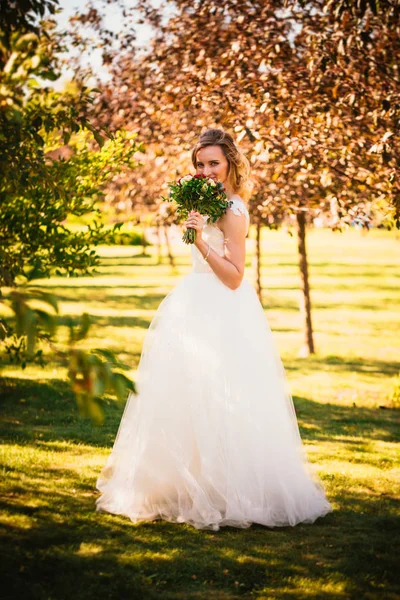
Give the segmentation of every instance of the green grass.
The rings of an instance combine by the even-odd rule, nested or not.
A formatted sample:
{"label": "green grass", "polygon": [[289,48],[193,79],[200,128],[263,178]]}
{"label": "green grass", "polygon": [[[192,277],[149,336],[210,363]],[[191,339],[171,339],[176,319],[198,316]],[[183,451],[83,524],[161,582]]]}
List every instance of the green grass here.
{"label": "green grass", "polygon": [[[123,408],[109,399],[106,404],[106,424],[100,429],[79,418],[62,366],[50,358],[45,370],[31,365],[23,372],[12,366],[5,367],[1,384],[1,512],[3,588],[13,590],[4,597],[47,600],[92,599],[289,599],[398,599],[397,560],[399,536],[398,411],[393,409],[388,398],[394,378],[400,371],[399,272],[400,245],[395,233],[372,231],[366,237],[354,231],[339,235],[313,230],[308,238],[315,338],[318,354],[305,360],[298,357],[302,341],[295,239],[280,232],[264,232],[263,250],[264,305],[291,383],[301,431],[309,456],[325,486],[335,511],[314,524],[272,530],[255,525],[246,530],[223,528],[218,532],[198,531],[188,526],[158,522],[133,525],[128,519],[95,512],[95,480],[110,450]],[[136,370],[145,332],[162,298],[190,269],[189,255],[177,245],[177,270],[173,273],[167,264],[156,266],[153,248],[149,257],[142,257],[138,248],[102,248],[103,263],[96,278],[54,279],[39,283],[54,291],[62,299],[62,315],[77,316],[86,309],[95,319],[85,347],[111,347]],[[249,240],[247,275],[251,279],[253,240]]]}

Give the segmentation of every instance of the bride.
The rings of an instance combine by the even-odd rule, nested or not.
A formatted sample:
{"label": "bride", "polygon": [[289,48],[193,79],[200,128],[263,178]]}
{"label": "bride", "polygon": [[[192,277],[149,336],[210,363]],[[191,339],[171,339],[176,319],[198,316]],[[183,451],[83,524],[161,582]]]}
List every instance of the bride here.
{"label": "bride", "polygon": [[128,516],[133,522],[159,519],[191,525],[199,529],[218,530],[221,526],[248,527],[254,522],[270,527],[311,523],[332,510],[319,480],[312,470],[302,446],[292,399],[286,387],[284,370],[276,349],[264,311],[250,282],[244,279],[245,241],[249,227],[249,216],[245,201],[250,189],[250,165],[228,133],[218,129],[209,129],[202,134],[192,152],[192,160],[195,170],[223,183],[231,206],[216,224],[207,223],[207,218],[196,212],[191,213],[184,226],[196,229],[196,240],[192,247],[193,270],[162,301],[146,335],[137,376],[138,395],[129,396],[112,451],[98,478],[97,487],[101,494],[97,501],[97,510]]}

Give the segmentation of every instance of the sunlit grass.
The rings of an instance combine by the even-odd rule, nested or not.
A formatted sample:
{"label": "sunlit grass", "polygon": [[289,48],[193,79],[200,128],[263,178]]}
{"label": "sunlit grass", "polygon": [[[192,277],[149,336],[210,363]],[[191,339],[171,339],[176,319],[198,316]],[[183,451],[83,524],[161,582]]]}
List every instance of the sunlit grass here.
{"label": "sunlit grass", "polygon": [[[312,466],[322,479],[335,511],[314,524],[271,530],[257,526],[245,531],[227,528],[215,533],[159,522],[135,526],[124,518],[94,512],[95,480],[106,459],[115,436],[123,407],[109,399],[106,404],[106,424],[100,429],[79,418],[63,367],[49,355],[45,369],[29,365],[25,371],[7,365],[1,384],[1,505],[0,524],[4,541],[3,551],[4,589],[13,589],[11,598],[54,599],[221,599],[248,598],[266,599],[353,598],[396,598],[395,528],[398,523],[399,474],[398,433],[398,411],[390,410],[388,396],[393,378],[400,370],[400,291],[399,286],[400,242],[395,233],[372,231],[366,236],[352,230],[341,235],[313,230],[308,237],[314,325],[317,354],[307,359],[298,357],[302,342],[296,240],[281,232],[263,232],[263,303],[290,380],[302,435]],[[84,310],[92,315],[93,324],[84,346],[110,348],[131,365],[134,377],[145,333],[162,299],[190,269],[189,249],[174,243],[177,266],[173,271],[167,263],[157,266],[155,248],[148,249],[149,256],[143,257],[139,248],[101,248],[102,263],[97,276],[71,279],[56,278],[38,283],[57,294],[61,302],[61,324],[67,315],[77,319]],[[254,240],[249,239],[246,277],[253,279],[252,260]]]}

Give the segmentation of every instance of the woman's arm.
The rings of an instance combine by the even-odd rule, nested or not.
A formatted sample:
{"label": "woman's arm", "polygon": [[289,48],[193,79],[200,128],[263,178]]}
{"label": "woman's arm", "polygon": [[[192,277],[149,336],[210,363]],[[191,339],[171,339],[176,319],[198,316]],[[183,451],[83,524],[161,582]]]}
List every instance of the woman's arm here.
{"label": "woman's arm", "polygon": [[[228,287],[233,290],[237,289],[243,280],[245,261],[245,240],[247,232],[247,222],[244,215],[236,215],[232,211],[228,210],[218,222],[219,228],[223,231],[225,240],[225,252],[223,257],[220,256],[211,248],[208,257],[208,262],[210,266],[219,279]],[[195,244],[204,258],[208,251],[208,243],[202,239],[202,229],[204,221],[198,212],[193,212],[184,224],[188,227],[193,227],[196,231],[196,237]]]}

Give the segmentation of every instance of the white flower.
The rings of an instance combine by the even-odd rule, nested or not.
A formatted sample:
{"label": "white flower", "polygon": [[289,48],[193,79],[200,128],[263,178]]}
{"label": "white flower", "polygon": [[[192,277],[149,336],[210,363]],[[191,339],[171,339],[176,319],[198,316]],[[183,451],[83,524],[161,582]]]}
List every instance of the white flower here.
{"label": "white flower", "polygon": [[185,175],[185,176],[181,178],[180,182],[182,185],[182,183],[190,181],[193,177],[189,174],[190,175]]}
{"label": "white flower", "polygon": [[209,178],[208,181],[208,183],[212,186],[216,186],[216,183],[213,179]]}

